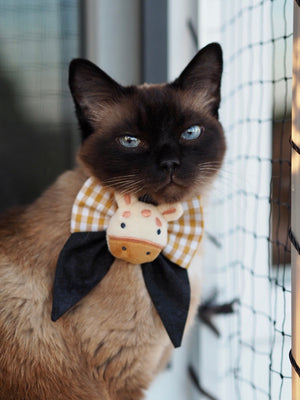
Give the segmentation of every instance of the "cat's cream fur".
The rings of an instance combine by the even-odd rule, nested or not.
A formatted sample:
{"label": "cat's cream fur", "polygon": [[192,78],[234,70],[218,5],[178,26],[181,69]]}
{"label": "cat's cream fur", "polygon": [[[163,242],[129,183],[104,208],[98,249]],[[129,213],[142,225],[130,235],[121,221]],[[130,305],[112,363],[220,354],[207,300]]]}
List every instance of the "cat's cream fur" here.
{"label": "cat's cream fur", "polygon": [[[0,400],[7,400],[130,400],[142,398],[144,390],[159,370],[164,366],[172,346],[147,292],[140,267],[116,260],[107,275],[95,289],[83,299],[65,316],[53,323],[50,318],[54,275],[58,255],[69,235],[71,209],[75,196],[87,177],[81,168],[62,175],[35,203],[21,211],[15,211],[1,221],[0,234]],[[191,279],[192,298],[188,326],[192,321],[199,299],[198,280]]]}

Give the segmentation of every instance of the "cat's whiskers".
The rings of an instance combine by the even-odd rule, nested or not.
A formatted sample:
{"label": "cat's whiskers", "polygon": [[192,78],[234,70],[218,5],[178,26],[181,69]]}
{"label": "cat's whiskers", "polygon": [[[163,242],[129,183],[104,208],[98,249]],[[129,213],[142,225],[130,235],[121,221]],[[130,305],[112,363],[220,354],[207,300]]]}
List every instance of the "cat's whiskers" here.
{"label": "cat's whiskers", "polygon": [[220,199],[224,196],[224,189],[220,188],[219,181],[224,181],[221,183],[226,183],[230,184],[230,177],[227,177],[222,174],[223,170],[221,167],[220,163],[212,162],[206,162],[199,165],[198,172],[198,176],[196,180],[196,185],[201,187],[205,190],[209,189],[208,191],[219,195]]}
{"label": "cat's whiskers", "polygon": [[218,171],[220,170],[221,164],[218,162],[204,162],[199,165],[199,169],[198,170],[199,172],[206,171],[212,171],[210,170]]}
{"label": "cat's whiskers", "polygon": [[129,182],[124,182],[118,186],[118,189],[122,191],[122,193],[130,192],[132,193],[140,191],[143,189],[144,185],[142,187],[141,184],[143,181],[141,178],[140,180]]}
{"label": "cat's whiskers", "polygon": [[123,180],[133,180],[133,178],[136,179],[136,174],[128,174],[126,175],[118,176],[105,179],[102,183],[106,185],[114,183],[121,183],[125,181]]}
{"label": "cat's whiskers", "polygon": [[142,191],[144,188],[144,179],[142,178],[137,178],[137,174],[129,174],[125,176],[123,176],[115,177],[104,180],[103,183],[106,187],[107,186],[117,187],[117,189],[120,194],[124,194],[128,192],[132,193],[136,193]]}
{"label": "cat's whiskers", "polygon": [[[212,207],[228,202],[232,202],[232,196],[238,196],[244,190],[245,186],[245,182],[241,178],[236,176],[228,165],[224,164],[221,169],[208,165],[212,163],[207,163],[200,166],[199,171],[203,171],[204,175],[199,175],[196,184],[203,186],[207,185],[211,185],[208,196]],[[239,201],[234,205],[244,212],[245,210],[245,202]],[[210,172],[217,171],[217,176],[213,179],[210,177],[205,175],[205,171]]]}
{"label": "cat's whiskers", "polygon": [[133,178],[126,176],[127,177],[121,176],[123,177],[117,177],[104,180],[103,183],[106,186],[122,186],[130,184],[134,182],[136,182],[136,177],[131,177]]}

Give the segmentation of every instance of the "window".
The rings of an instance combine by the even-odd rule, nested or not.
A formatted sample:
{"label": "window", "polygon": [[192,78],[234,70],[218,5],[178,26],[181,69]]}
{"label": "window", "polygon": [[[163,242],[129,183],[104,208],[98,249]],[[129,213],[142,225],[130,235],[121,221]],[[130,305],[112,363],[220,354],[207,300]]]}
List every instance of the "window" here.
{"label": "window", "polygon": [[0,174],[1,184],[0,211],[12,205],[27,203],[36,198],[45,187],[54,180],[57,175],[72,164],[76,136],[72,104],[67,86],[67,73],[68,63],[71,58],[78,56],[79,41],[78,30],[78,1],[66,0],[30,0],[25,2],[0,0],[0,118],[1,122],[0,133]]}

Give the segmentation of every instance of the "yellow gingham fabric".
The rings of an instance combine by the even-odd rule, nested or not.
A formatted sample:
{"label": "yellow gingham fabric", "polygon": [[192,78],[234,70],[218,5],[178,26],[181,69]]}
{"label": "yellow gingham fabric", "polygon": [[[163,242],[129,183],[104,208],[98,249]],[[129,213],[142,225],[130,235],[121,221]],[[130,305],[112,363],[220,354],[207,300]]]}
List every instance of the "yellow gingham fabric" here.
{"label": "yellow gingham fabric", "polygon": [[78,232],[93,232],[106,230],[111,217],[113,216],[117,208],[117,205],[114,199],[114,192],[100,185],[100,183],[95,178],[91,177],[85,181],[85,182],[78,194],[72,207],[71,226],[71,233]]}
{"label": "yellow gingham fabric", "polygon": [[[92,232],[106,230],[109,223],[110,219],[117,209],[117,204],[114,198],[114,192],[102,186],[94,177],[90,177],[84,184],[78,194],[72,207],[71,226],[71,233],[78,232]],[[174,263],[184,268],[188,268],[191,261],[195,254],[203,236],[204,221],[203,220],[203,211],[200,197],[196,197],[189,201],[182,202],[183,214],[178,220],[168,223],[168,242],[162,253],[170,260]]]}
{"label": "yellow gingham fabric", "polygon": [[168,223],[168,242],[166,247],[164,248],[163,253],[168,259],[184,268],[188,268],[191,261],[195,254],[203,236],[204,223],[203,216],[203,211],[200,197],[196,197],[191,200],[181,203],[183,208],[183,215],[177,220]]}

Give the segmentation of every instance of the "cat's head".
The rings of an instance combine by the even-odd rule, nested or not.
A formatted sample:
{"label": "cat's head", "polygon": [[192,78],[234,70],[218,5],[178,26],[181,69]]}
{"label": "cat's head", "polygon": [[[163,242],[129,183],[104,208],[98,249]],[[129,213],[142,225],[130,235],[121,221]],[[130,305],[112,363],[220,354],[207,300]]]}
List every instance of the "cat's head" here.
{"label": "cat's head", "polygon": [[222,52],[219,44],[213,43],[200,50],[177,79],[172,83],[134,86],[121,86],[95,65],[86,60],[76,59],[71,62],[70,67],[69,83],[82,133],[82,143],[79,153],[79,158],[91,175],[97,177],[102,184],[123,193],[128,192],[141,197],[145,196],[157,203],[170,203],[187,199],[204,191],[220,169],[225,151],[225,141],[222,127],[218,120],[218,111],[220,100],[220,85],[222,70]]}

